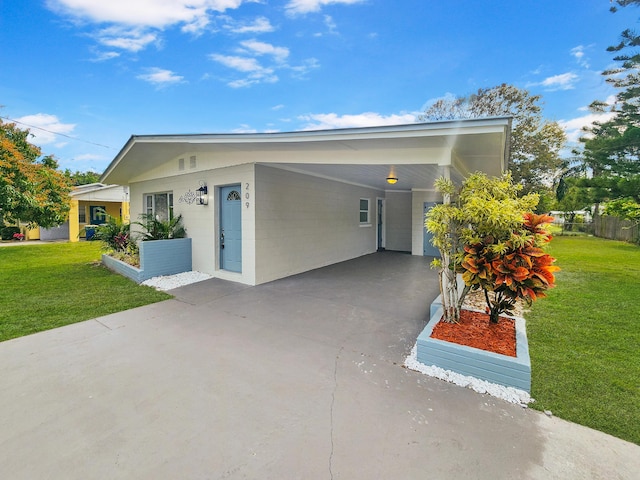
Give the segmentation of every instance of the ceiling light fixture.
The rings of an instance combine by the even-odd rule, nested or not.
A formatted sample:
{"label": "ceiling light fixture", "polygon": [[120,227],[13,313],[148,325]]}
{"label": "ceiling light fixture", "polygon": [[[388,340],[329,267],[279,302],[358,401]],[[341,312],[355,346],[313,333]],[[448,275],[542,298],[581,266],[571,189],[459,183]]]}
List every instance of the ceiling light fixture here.
{"label": "ceiling light fixture", "polygon": [[387,183],[391,184],[392,185],[396,184],[398,181],[398,179],[399,178],[390,176],[386,178]]}

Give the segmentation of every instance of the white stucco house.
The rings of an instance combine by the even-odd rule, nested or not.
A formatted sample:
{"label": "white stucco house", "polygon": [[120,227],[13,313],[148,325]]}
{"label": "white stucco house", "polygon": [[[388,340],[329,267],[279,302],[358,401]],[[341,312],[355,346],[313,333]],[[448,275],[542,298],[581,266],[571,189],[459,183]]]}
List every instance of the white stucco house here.
{"label": "white stucco house", "polygon": [[434,180],[442,175],[458,182],[475,170],[498,176],[506,169],[511,122],[509,117],[377,127],[283,133],[231,134],[133,135],[104,172],[101,182],[128,186],[130,193],[130,213],[132,220],[147,212],[164,217],[181,214],[192,244],[192,269],[252,286],[386,249],[409,252],[414,255],[432,255],[433,251],[424,231],[424,210],[442,199],[433,189]]}

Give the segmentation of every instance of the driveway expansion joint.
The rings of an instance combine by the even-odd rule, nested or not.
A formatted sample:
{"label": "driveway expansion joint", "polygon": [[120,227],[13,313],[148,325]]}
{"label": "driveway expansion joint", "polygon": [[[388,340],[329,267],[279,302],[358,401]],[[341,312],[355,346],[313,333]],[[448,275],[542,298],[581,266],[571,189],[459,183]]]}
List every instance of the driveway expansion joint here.
{"label": "driveway expansion joint", "polygon": [[334,380],[331,403],[330,412],[330,436],[331,448],[329,458],[329,469],[330,479],[333,480],[333,469],[332,467],[334,451],[334,414],[335,396],[337,388],[337,374],[338,364],[341,354],[345,348],[343,344],[336,355],[335,359],[333,380]]}
{"label": "driveway expansion joint", "polygon": [[109,326],[98,319],[94,319],[97,323],[106,328],[109,330],[115,330]]}

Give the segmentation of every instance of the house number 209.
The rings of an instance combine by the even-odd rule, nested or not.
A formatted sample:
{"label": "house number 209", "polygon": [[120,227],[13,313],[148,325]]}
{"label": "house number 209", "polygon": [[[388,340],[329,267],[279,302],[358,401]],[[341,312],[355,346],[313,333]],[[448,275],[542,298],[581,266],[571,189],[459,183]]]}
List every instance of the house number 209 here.
{"label": "house number 209", "polygon": [[[250,185],[249,183],[245,183],[245,191],[246,189],[245,198],[247,200],[251,199],[250,198],[250,192],[249,194]],[[249,208],[250,204],[249,200],[245,204],[246,208]]]}

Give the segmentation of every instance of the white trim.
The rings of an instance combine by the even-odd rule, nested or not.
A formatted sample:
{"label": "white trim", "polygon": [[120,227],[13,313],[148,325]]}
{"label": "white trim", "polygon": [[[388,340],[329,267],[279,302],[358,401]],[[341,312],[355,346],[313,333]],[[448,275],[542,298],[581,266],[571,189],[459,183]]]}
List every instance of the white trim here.
{"label": "white trim", "polygon": [[[376,197],[376,250],[379,248],[386,249],[386,199],[383,197]],[[380,234],[380,238],[378,238],[378,219],[380,215],[379,206],[380,201],[382,204],[382,228]]]}

